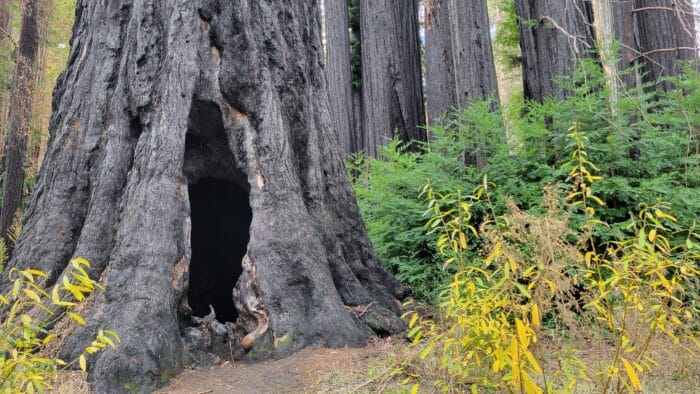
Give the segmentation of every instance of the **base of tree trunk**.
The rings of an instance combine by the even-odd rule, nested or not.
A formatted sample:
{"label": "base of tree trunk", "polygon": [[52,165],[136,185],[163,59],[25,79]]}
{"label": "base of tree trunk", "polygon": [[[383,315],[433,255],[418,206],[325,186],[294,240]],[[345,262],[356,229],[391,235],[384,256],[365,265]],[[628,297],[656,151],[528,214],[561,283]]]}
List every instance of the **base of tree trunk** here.
{"label": "base of tree trunk", "polygon": [[406,289],[384,270],[370,244],[339,152],[338,136],[331,121],[326,90],[317,2],[182,0],[78,2],[69,65],[57,84],[49,145],[10,267],[34,267],[48,272],[52,283],[60,279],[71,256],[91,260],[93,277],[102,277],[107,292],[94,296],[86,313],[88,327],[76,327],[65,340],[60,357],[70,360],[79,355],[100,328],[116,330],[122,340],[117,349],[103,351],[88,360],[90,381],[97,392],[148,391],[162,384],[189,363],[207,364],[226,357],[281,357],[309,346],[360,346],[375,336],[399,334],[406,326],[399,316],[398,299],[405,297]]}

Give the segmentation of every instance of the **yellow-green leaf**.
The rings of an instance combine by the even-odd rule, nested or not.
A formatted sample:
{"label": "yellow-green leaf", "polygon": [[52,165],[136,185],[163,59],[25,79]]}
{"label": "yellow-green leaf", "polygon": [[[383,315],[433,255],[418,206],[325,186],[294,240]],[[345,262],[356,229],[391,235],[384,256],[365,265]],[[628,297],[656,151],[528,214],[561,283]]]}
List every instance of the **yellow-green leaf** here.
{"label": "yellow-green leaf", "polygon": [[636,390],[641,391],[642,389],[642,385],[636,372],[634,368],[625,358],[621,358],[623,364],[632,385],[635,389]]}
{"label": "yellow-green leaf", "polygon": [[534,302],[532,308],[531,312],[531,316],[532,322],[534,326],[539,328],[540,326],[540,317],[538,305]]}
{"label": "yellow-green leaf", "polygon": [[83,326],[87,325],[86,324],[86,322],[83,317],[77,314],[72,312],[68,312],[68,315],[75,321],[79,324]]}
{"label": "yellow-green leaf", "polygon": [[648,237],[648,238],[650,242],[654,242],[655,239],[657,234],[657,230],[655,229],[653,229],[649,232]]}
{"label": "yellow-green leaf", "polygon": [[526,328],[524,324],[520,319],[515,319],[516,325],[516,329],[518,337],[518,339],[521,345],[526,348],[528,346]]}
{"label": "yellow-green leaf", "polygon": [[42,301],[41,300],[37,293],[34,291],[30,289],[24,288],[26,289],[23,289],[24,292],[31,300],[37,302],[35,303],[39,303]]}
{"label": "yellow-green leaf", "polygon": [[86,371],[87,367],[86,359],[84,354],[81,354],[79,358],[79,362],[80,368],[84,371]]}

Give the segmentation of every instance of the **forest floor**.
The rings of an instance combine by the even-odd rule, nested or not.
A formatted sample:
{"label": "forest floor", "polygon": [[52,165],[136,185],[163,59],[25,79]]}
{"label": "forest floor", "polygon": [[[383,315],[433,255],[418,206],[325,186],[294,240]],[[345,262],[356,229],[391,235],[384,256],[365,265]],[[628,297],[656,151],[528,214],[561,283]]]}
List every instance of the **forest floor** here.
{"label": "forest floor", "polygon": [[[307,349],[283,359],[255,363],[229,362],[207,369],[189,369],[177,376],[165,387],[156,393],[162,394],[300,393],[410,393],[411,385],[402,385],[399,379],[388,376],[396,360],[408,356],[412,351],[403,340],[395,339],[376,342],[364,348],[324,349]],[[700,385],[700,356],[687,354],[660,343],[656,348],[658,368],[644,379],[646,394],[686,394],[697,393]],[[582,351],[580,355],[585,363],[596,364],[602,354],[610,350],[603,345],[577,346]],[[71,383],[55,391],[59,393],[88,393],[87,385],[77,374]],[[420,393],[440,392],[433,385],[431,371],[418,367],[414,372],[423,375]],[[591,393],[598,391],[582,382],[575,393]],[[557,362],[554,356],[544,361],[548,367],[554,367]],[[552,344],[551,340],[545,340],[545,350]]]}
{"label": "forest floor", "polygon": [[386,371],[397,345],[390,341],[379,341],[365,348],[320,349],[307,349],[286,358],[258,363],[228,363],[206,370],[187,370],[172,380],[168,386],[156,393],[172,394],[193,394],[264,393],[336,393],[378,391],[372,384]]}

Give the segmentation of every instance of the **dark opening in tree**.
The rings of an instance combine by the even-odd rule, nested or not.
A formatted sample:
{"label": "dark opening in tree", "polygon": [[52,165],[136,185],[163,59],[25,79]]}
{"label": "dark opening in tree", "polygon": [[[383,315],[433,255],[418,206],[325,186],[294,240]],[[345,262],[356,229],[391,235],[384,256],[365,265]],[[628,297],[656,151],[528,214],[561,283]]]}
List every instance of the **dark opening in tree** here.
{"label": "dark opening in tree", "polygon": [[232,300],[232,291],[241,274],[241,262],[245,254],[249,238],[249,228],[252,215],[248,201],[248,193],[233,183],[210,178],[207,178],[189,186],[192,227],[192,254],[190,266],[190,276],[188,296],[189,304],[195,316],[204,317],[210,313],[210,304],[214,309],[217,319],[221,322],[235,322],[238,315]]}
{"label": "dark opening in tree", "polygon": [[203,317],[209,314],[211,305],[219,322],[235,322],[238,315],[232,299],[232,291],[242,271],[241,262],[247,250],[252,212],[249,202],[249,186],[241,171],[237,168],[226,137],[221,111],[215,103],[195,98],[189,117],[183,173],[188,182],[191,222],[191,258],[189,273],[188,301],[194,316]]}
{"label": "dark opening in tree", "polygon": [[[199,315],[210,300],[222,320],[236,319],[243,332],[240,344],[252,358],[283,356],[309,346],[362,345],[377,335],[397,334],[405,328],[397,306],[407,290],[383,269],[370,243],[342,162],[337,133],[332,124],[324,71],[318,1],[221,1],[199,0],[78,2],[70,60],[55,89],[49,144],[9,268],[38,268],[50,274],[49,286],[61,278],[71,257],[84,257],[92,263],[91,276],[101,278],[107,291],[94,297],[85,313],[88,326],[78,326],[66,336],[59,357],[74,360],[102,328],[111,328],[123,338],[118,347],[89,357],[88,376],[96,392],[151,391],[190,362],[193,327],[182,326],[191,317],[187,307],[191,302]],[[209,281],[209,300],[197,294],[200,280]],[[222,290],[216,289],[221,271],[231,279],[221,280]],[[215,304],[230,301],[232,286],[236,306]],[[223,230],[231,239],[212,241]],[[240,278],[235,279],[234,267],[241,267]]]}

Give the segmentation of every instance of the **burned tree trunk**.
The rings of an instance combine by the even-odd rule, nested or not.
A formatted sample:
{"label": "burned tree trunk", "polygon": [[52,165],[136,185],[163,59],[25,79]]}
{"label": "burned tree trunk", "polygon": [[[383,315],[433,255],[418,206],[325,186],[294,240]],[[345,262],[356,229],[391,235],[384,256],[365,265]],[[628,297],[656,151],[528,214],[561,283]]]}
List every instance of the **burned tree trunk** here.
{"label": "burned tree trunk", "polygon": [[326,0],[325,6],[327,41],[327,71],[331,110],[340,138],[343,154],[357,152],[360,145],[361,136],[355,129],[352,77],[348,6],[347,0]]}
{"label": "burned tree trunk", "polygon": [[81,256],[92,261],[92,274],[104,279],[106,292],[95,297],[87,314],[89,326],[76,328],[66,340],[61,355],[68,360],[77,354],[101,326],[114,329],[123,339],[117,349],[101,353],[89,361],[89,378],[98,392],[146,391],[181,369],[192,348],[182,339],[191,315],[203,316],[211,304],[220,320],[239,322],[251,357],[283,355],[311,345],[360,345],[375,335],[395,334],[403,329],[396,303],[403,288],[382,268],[370,244],[347,178],[331,121],[324,73],[318,1],[176,0],[78,2],[69,64],[56,87],[49,145],[10,267],[36,267],[49,273],[52,282],[60,278],[70,257]]}
{"label": "burned tree trunk", "polygon": [[34,63],[37,56],[39,40],[39,33],[37,21],[41,0],[25,1],[22,7],[22,20],[15,69],[13,74],[10,100],[7,132],[5,136],[4,167],[5,173],[3,185],[3,194],[2,207],[0,211],[0,236],[10,246],[9,231],[22,202],[24,178],[24,161],[30,122],[32,97],[34,90]]}
{"label": "burned tree trunk", "polygon": [[639,40],[638,57],[643,64],[643,81],[655,83],[656,88],[667,90],[673,89],[675,84],[668,81],[659,81],[665,77],[677,76],[680,72],[680,62],[697,59],[697,49],[693,7],[690,0],[635,0],[634,12],[638,28]]}
{"label": "burned tree trunk", "polygon": [[431,123],[435,121],[452,107],[464,107],[476,100],[491,98],[498,101],[498,87],[491,41],[487,4],[485,0],[468,2],[449,0],[431,0],[426,2],[426,78],[428,110],[428,117]]}
{"label": "burned tree trunk", "polygon": [[580,59],[589,55],[595,44],[592,21],[592,14],[590,2],[582,0],[516,0],[516,11],[520,21],[524,90],[525,97],[539,102],[550,96],[563,97],[567,95],[566,90],[557,83],[559,78],[571,76]]}
{"label": "burned tree trunk", "polygon": [[376,156],[378,147],[384,145],[396,135],[403,141],[425,140],[425,132],[421,127],[425,122],[421,73],[420,51],[418,39],[418,0],[360,0],[360,6],[362,54],[362,99],[364,144],[365,154]]}

